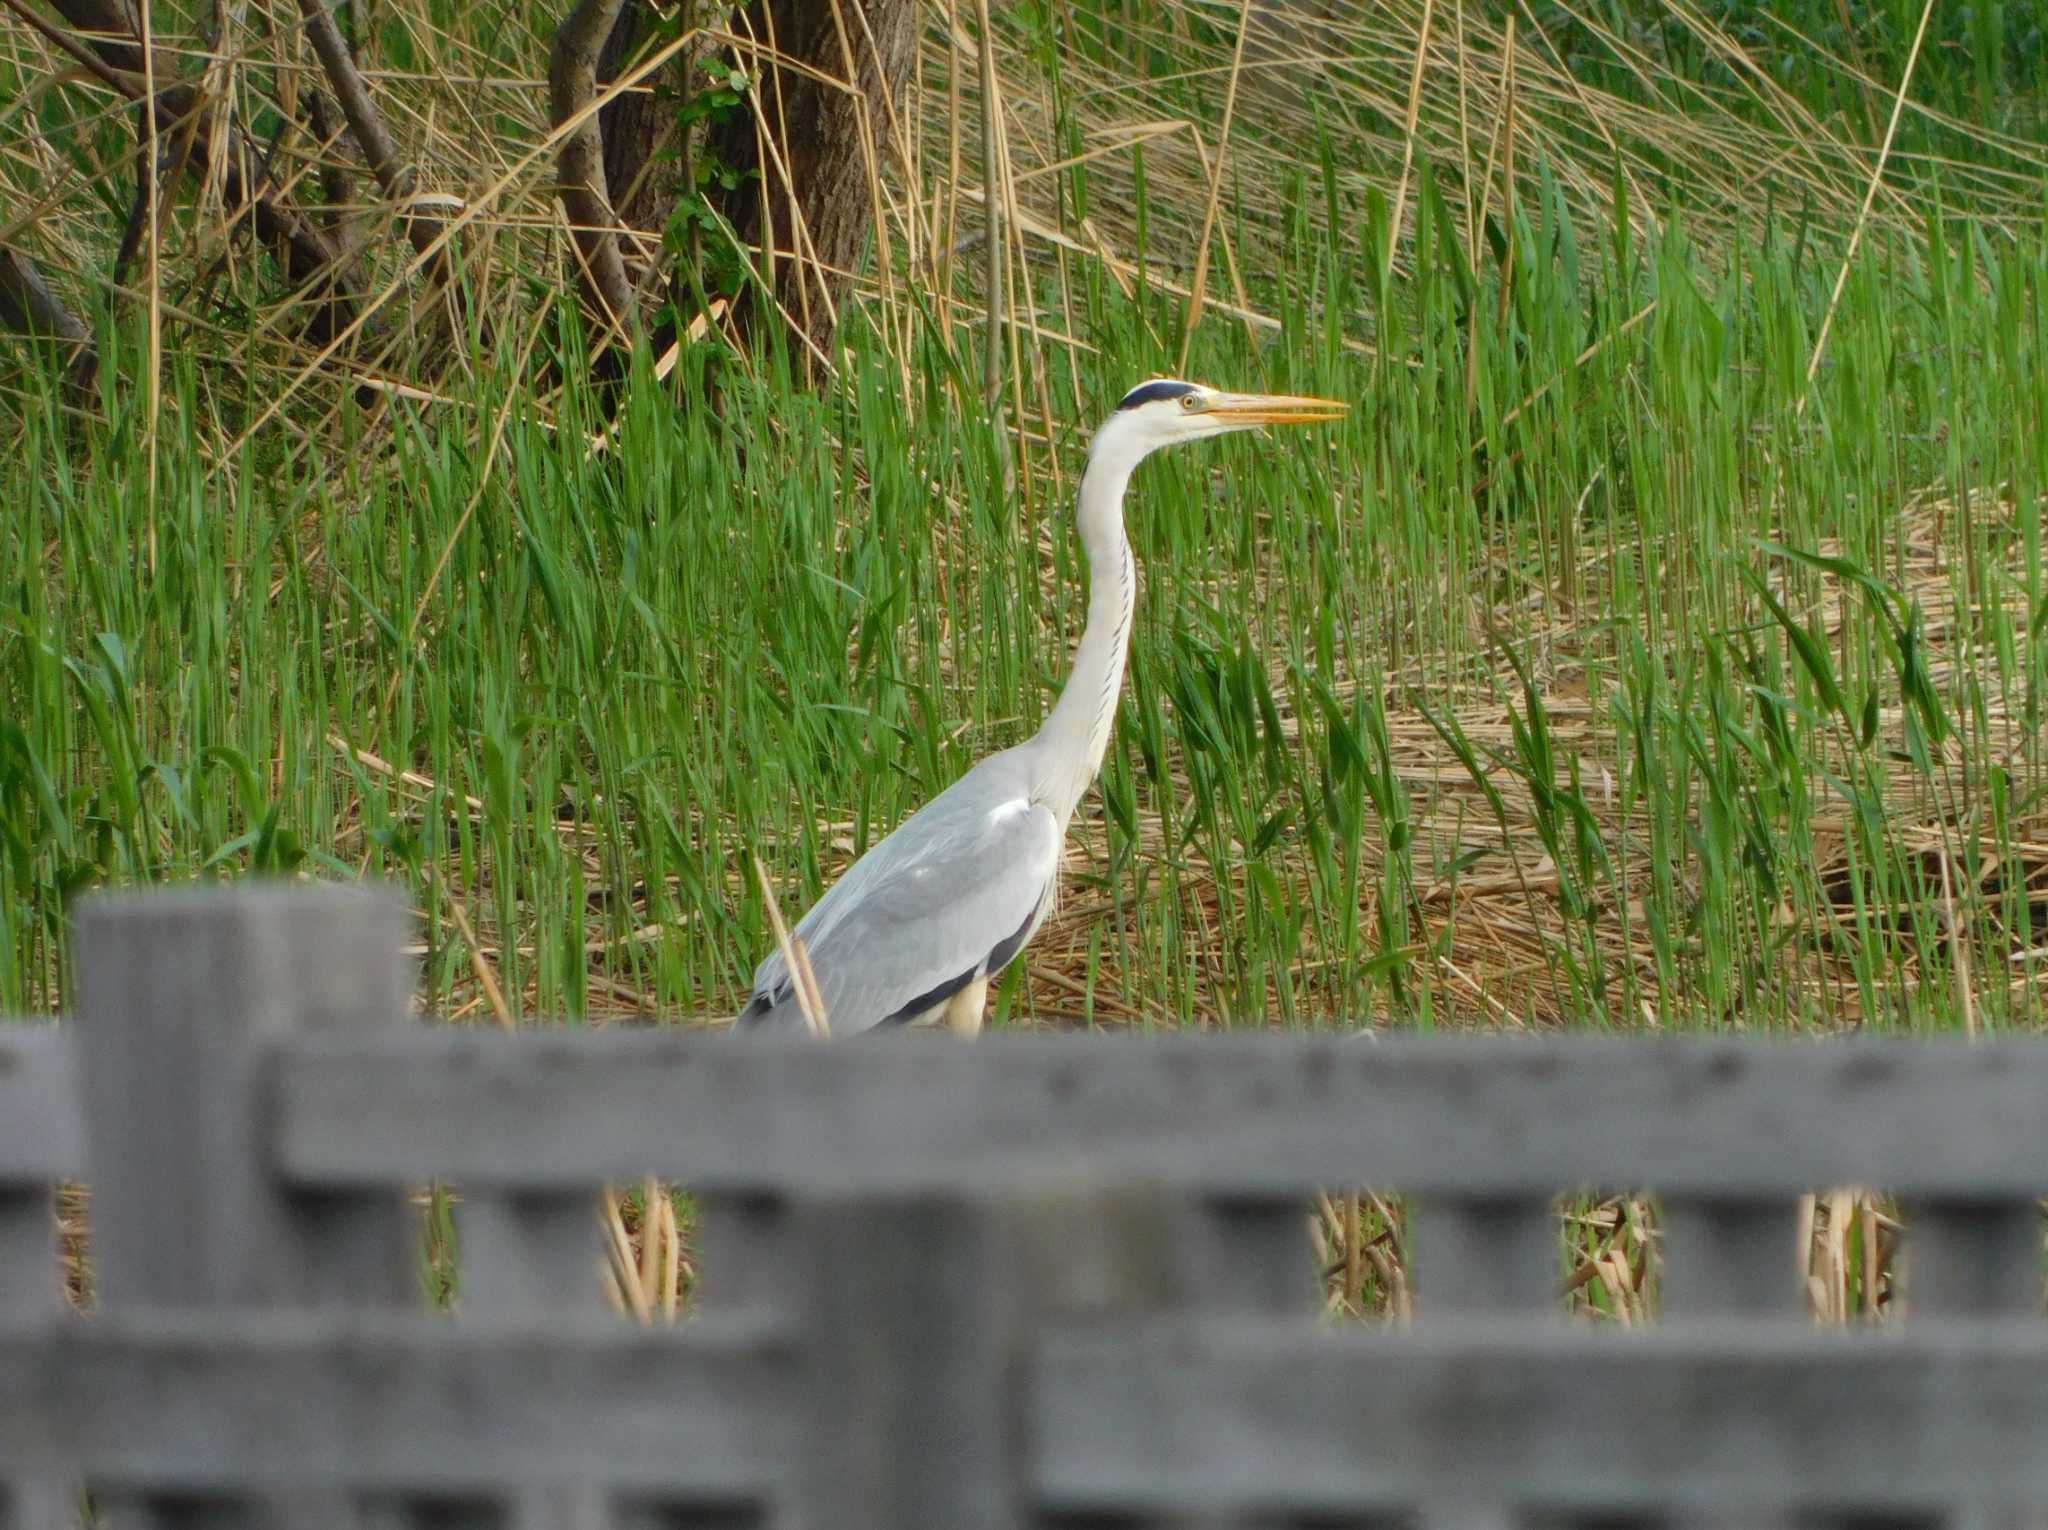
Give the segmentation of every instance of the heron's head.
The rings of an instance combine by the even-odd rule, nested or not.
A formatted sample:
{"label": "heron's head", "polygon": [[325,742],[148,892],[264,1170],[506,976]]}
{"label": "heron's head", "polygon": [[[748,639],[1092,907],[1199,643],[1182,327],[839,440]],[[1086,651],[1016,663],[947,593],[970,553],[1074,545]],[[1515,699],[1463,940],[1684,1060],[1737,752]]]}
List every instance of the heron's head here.
{"label": "heron's head", "polygon": [[1140,457],[1161,447],[1262,426],[1317,422],[1340,418],[1350,406],[1339,401],[1304,396],[1230,393],[1175,379],[1153,379],[1131,389],[1097,433],[1096,451],[1111,448]]}

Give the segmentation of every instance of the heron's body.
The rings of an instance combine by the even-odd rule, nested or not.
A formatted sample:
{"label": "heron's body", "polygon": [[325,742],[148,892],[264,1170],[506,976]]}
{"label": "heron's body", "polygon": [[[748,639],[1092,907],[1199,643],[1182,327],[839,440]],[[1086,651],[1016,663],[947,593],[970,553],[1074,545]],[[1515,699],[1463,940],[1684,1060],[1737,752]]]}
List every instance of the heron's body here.
{"label": "heron's body", "polygon": [[[1052,907],[1066,827],[1104,759],[1123,678],[1136,595],[1135,568],[1121,513],[1125,491],[1136,464],[1161,445],[1249,425],[1333,417],[1344,406],[1308,399],[1239,397],[1162,379],[1136,388],[1096,435],[1079,493],[1077,521],[1092,581],[1088,616],[1069,680],[1043,726],[1031,740],[983,759],[859,858],[795,926],[832,1035],[844,1035],[890,1024],[944,1022],[955,1031],[979,1031],[988,983],[1024,950]],[[806,1028],[784,956],[777,949],[756,968],[753,999],[736,1021],[741,1027],[800,1031]]]}
{"label": "heron's body", "polygon": [[[986,978],[999,973],[1031,938],[1050,907],[1065,824],[1042,802],[1033,799],[1028,744],[984,759],[856,861],[794,928],[817,979],[823,1009],[835,1035],[889,1023],[924,1023],[946,1017],[955,1029],[977,1030]],[[757,969],[754,998],[740,1024],[801,1031],[805,1026],[779,950]]]}

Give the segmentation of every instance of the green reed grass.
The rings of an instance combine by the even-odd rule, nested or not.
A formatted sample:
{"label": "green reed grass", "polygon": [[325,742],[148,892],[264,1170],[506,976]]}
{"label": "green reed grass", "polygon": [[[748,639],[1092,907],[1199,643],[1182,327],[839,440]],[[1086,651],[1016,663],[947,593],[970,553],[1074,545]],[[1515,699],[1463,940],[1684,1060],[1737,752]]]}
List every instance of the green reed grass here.
{"label": "green reed grass", "polygon": [[[1981,1025],[2039,1024],[2026,950],[2040,944],[2048,610],[2039,515],[2048,484],[2048,226],[1945,212],[1936,173],[1919,173],[1920,230],[1875,229],[1853,261],[1819,373],[1805,376],[1849,231],[1788,213],[1700,238],[1680,187],[1644,208],[1616,176],[1612,224],[1594,228],[1548,165],[1468,242],[1462,192],[1421,162],[1397,239],[1385,195],[1353,187],[1307,122],[1282,234],[1239,231],[1249,293],[1277,333],[1209,314],[1192,337],[1193,376],[1355,400],[1340,425],[1171,454],[1140,474],[1130,517],[1144,577],[1128,690],[1071,893],[1104,910],[1057,960],[1080,993],[1004,983],[998,1018],[1089,1018],[1104,1000],[1162,1019],[1311,1024],[1385,1016],[1420,1025],[1551,1013],[1592,1025],[1794,1025],[1834,1020],[1843,983],[1868,1024],[1959,1025],[1962,959]],[[1025,736],[1049,706],[1086,607],[1067,511],[1088,429],[1133,379],[1175,368],[1186,299],[1077,260],[1034,267],[1021,298],[1086,341],[1033,374],[1060,437],[1018,444],[979,402],[979,333],[919,314],[904,353],[856,303],[840,383],[815,396],[793,385],[785,358],[691,349],[667,384],[636,364],[612,450],[588,450],[602,412],[578,389],[544,400],[481,353],[449,406],[394,402],[388,429],[346,423],[308,447],[285,425],[226,451],[265,400],[223,370],[172,360],[151,462],[133,327],[108,326],[96,408],[69,411],[41,357],[12,351],[0,564],[0,1010],[50,1010],[67,992],[69,902],[95,885],[252,873],[395,878],[423,913],[425,998],[441,1010],[477,1004],[459,903],[519,1014],[729,1014],[770,937],[748,856],[759,852],[791,908],[981,753]],[[1457,888],[1504,875],[1542,971],[1489,1006],[1446,965],[1472,927]],[[573,319],[537,298],[538,351],[576,352]],[[1061,173],[1074,208],[1088,200],[1088,166]]]}

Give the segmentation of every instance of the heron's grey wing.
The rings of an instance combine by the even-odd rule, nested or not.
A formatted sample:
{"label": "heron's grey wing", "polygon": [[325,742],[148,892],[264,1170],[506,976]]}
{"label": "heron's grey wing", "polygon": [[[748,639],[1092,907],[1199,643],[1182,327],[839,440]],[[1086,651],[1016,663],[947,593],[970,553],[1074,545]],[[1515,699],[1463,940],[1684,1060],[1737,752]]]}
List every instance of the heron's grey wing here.
{"label": "heron's grey wing", "polygon": [[[1012,771],[975,768],[866,853],[797,924],[835,1036],[922,1014],[977,977],[998,970],[1016,955],[1043,915],[1053,886],[1060,850],[1060,828],[1051,810],[1030,800],[1022,778]],[[784,960],[778,949],[756,971],[754,999],[739,1021],[746,1026],[800,1026]]]}

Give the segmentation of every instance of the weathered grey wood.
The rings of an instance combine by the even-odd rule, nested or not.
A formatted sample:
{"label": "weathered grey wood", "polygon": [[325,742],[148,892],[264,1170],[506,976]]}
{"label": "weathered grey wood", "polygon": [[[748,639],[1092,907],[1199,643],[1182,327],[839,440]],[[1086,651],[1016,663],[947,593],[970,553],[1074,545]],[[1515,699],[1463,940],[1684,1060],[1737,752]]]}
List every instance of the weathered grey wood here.
{"label": "weathered grey wood", "polygon": [[153,1499],[143,1511],[111,1499],[102,1499],[106,1505],[96,1517],[111,1520],[112,1530],[126,1530],[146,1520],[169,1530],[263,1530],[267,1523],[245,1502],[214,1494],[175,1494]]}
{"label": "weathered grey wood", "polygon": [[779,1313],[801,1324],[808,1360],[799,1392],[807,1401],[806,1449],[775,1524],[787,1527],[999,1526],[1025,1524],[1008,1384],[1035,1316],[1054,1310],[1110,1310],[1158,1306],[1180,1274],[1169,1203],[1145,1192],[1068,1196],[1011,1185],[1000,1201],[943,1195],[836,1196],[817,1201],[717,1194],[703,1200],[698,1265],[707,1309]]}
{"label": "weathered grey wood", "polygon": [[[56,1246],[54,1210],[48,1186],[35,1181],[54,1170],[75,1171],[80,1160],[75,1140],[38,1140],[38,1133],[68,1133],[78,1121],[75,1084],[68,1046],[51,1032],[35,1032],[32,1046],[14,1049],[9,1033],[0,1030],[0,1331],[38,1332],[61,1312],[63,1302]],[[76,1488],[70,1480],[56,1441],[45,1431],[25,1432],[16,1443],[21,1465],[12,1475],[0,1471],[0,1530],[76,1530]]]}
{"label": "weathered grey wood", "polygon": [[555,1482],[512,1491],[506,1498],[500,1520],[505,1530],[614,1530],[615,1524],[606,1488],[596,1478],[600,1462],[587,1463],[583,1477],[569,1482]]}
{"label": "weathered grey wood", "polygon": [[0,1484],[0,1526],[7,1530],[76,1530],[81,1522],[76,1488],[67,1481],[48,1476],[37,1476]]}
{"label": "weathered grey wood", "polygon": [[626,1530],[762,1530],[771,1523],[754,1509],[742,1506],[695,1504],[669,1504],[650,1506],[628,1504],[613,1508],[614,1523]]}
{"label": "weathered grey wood", "polygon": [[[604,1310],[596,1195],[587,1191],[530,1194],[487,1191],[465,1195],[457,1208],[463,1313],[475,1317],[516,1317],[546,1321],[551,1314]],[[594,1459],[571,1479],[515,1487],[504,1496],[504,1530],[610,1530],[607,1496],[597,1480],[603,1463]]]}
{"label": "weathered grey wood", "polygon": [[[407,915],[396,895],[347,887],[197,886],[94,900],[80,918],[77,1041],[89,1132],[97,1301],[103,1312],[142,1307],[401,1306],[416,1300],[415,1224],[396,1186],[295,1190],[276,1176],[269,1151],[262,1038],[390,1025],[402,1021],[412,973],[402,954]],[[110,1520],[121,1530],[184,1530],[301,1518],[351,1522],[356,1506],[331,1486],[284,1484],[259,1503],[125,1491],[116,1483],[104,1494]]]}
{"label": "weathered grey wood", "polygon": [[333,1299],[375,1305],[413,1297],[412,1225],[399,1198],[387,1192],[374,1212],[337,1195],[294,1198],[271,1171],[260,1037],[287,1037],[324,1026],[349,1031],[402,1019],[411,977],[401,953],[407,914],[397,897],[353,888],[197,887],[96,899],[79,916],[77,1038],[89,1123],[98,1299],[107,1309],[148,1302],[198,1308]]}
{"label": "weathered grey wood", "polygon": [[1043,1317],[1063,1310],[1110,1311],[1161,1304],[1173,1274],[1156,1252],[1169,1236],[1171,1213],[1158,1197],[1083,1191],[1016,1192],[1002,1203],[924,1195],[833,1198],[791,1206],[808,1276],[802,1393],[808,1401],[807,1426],[782,1524],[809,1530],[895,1530],[909,1526],[944,1526],[951,1530],[1025,1530],[1031,1523],[1012,1387]]}
{"label": "weathered grey wood", "polygon": [[1991,1507],[1967,1506],[1943,1515],[1932,1517],[1931,1523],[1941,1530],[2048,1530],[2048,1503],[2015,1509]]}
{"label": "weathered grey wood", "polygon": [[[1533,1198],[1479,1198],[1436,1195],[1418,1199],[1410,1229],[1416,1318],[1426,1325],[1448,1325],[1492,1317],[1538,1320],[1558,1316],[1557,1273],[1560,1262],[1560,1228],[1549,1202]],[[1508,1501],[1489,1496],[1479,1484],[1450,1476],[1423,1500],[1422,1530],[1513,1530],[1518,1521]]]}
{"label": "weathered grey wood", "polygon": [[1413,1221],[1414,1277],[1417,1318],[1433,1322],[1489,1316],[1549,1316],[1559,1314],[1558,1284],[1561,1246],[1559,1220],[1546,1199],[1493,1197],[1451,1197],[1439,1195],[1418,1199]]}
{"label": "weathered grey wood", "polygon": [[373,1495],[352,1495],[341,1489],[321,1494],[298,1493],[273,1499],[266,1507],[279,1530],[415,1530],[404,1505]]}
{"label": "weathered grey wood", "polygon": [[730,1502],[758,1499],[786,1468],[796,1443],[788,1428],[794,1400],[785,1338],[751,1322],[700,1318],[684,1330],[647,1332],[606,1317],[556,1317],[541,1325],[459,1324],[427,1315],[268,1313],[105,1315],[38,1334],[0,1330],[0,1480],[42,1459],[36,1441],[62,1440],[97,1480],[135,1493],[172,1494],[235,1487],[266,1491],[309,1484],[493,1497],[506,1486],[574,1480],[598,1460],[617,1489]]}
{"label": "weathered grey wood", "polygon": [[[1926,1201],[1913,1206],[1908,1214],[1905,1279],[1908,1314],[1913,1322],[1948,1317],[1973,1318],[2040,1314],[2042,1303],[2043,1224],[2038,1204],[2030,1198],[2005,1201]],[[2032,1530],[2037,1517],[2013,1502],[1993,1500],[1954,1516],[1956,1530],[1966,1523],[1974,1530]],[[2033,1508],[2048,1507],[2048,1499]]]}
{"label": "weathered grey wood", "polygon": [[1868,1517],[1860,1524],[1850,1519],[1845,1530],[1862,1530],[1866,1524],[1873,1530],[2041,1530],[2040,1515],[2024,1509],[2001,1509],[1971,1505],[1944,1512],[1904,1516]]}
{"label": "weathered grey wood", "polygon": [[1179,1286],[1183,1301],[1205,1312],[1244,1311],[1277,1314],[1315,1311],[1319,1294],[1307,1230],[1308,1206],[1304,1200],[1182,1195],[1176,1197],[1181,1266]]}
{"label": "weathered grey wood", "polygon": [[694,1296],[708,1311],[731,1312],[747,1311],[784,1314],[794,1311],[801,1300],[799,1253],[794,1242],[791,1211],[785,1199],[767,1195],[713,1192],[699,1197],[693,1240],[696,1278]]}
{"label": "weathered grey wood", "polygon": [[[876,1037],[844,1050],[779,1039],[671,1032],[566,1034],[425,1031],[370,1038],[310,1037],[284,1048],[278,1064],[278,1138],[284,1170],[306,1184],[386,1184],[425,1172],[466,1183],[566,1187],[664,1172],[709,1190],[947,1189],[1010,1183],[1022,1165],[1076,1173],[1110,1162],[1134,1179],[1226,1196],[1305,1195],[1319,1185],[1371,1182],[1423,1193],[1548,1196],[1567,1186],[1646,1186],[1667,1194],[1795,1196],[1817,1183],[1852,1181],[1929,1194],[2034,1195],[2048,1175],[2048,1048],[2020,1043],[1899,1047],[1875,1043],[1774,1045],[1714,1040],[1417,1038],[1398,1042],[1311,1036],[987,1036],[971,1048],[930,1047],[916,1037]],[[1628,1101],[1588,1131],[1583,1106],[1593,1096]]]}
{"label": "weathered grey wood", "polygon": [[2048,1502],[2048,1326],[2034,1320],[1905,1329],[1877,1337],[1708,1321],[1637,1333],[1480,1321],[1393,1334],[1331,1333],[1303,1324],[1236,1319],[1226,1324],[1073,1329],[1050,1336],[1039,1353],[1027,1422],[1039,1498],[1051,1511],[1136,1513],[1186,1507],[1292,1508],[1329,1513],[1400,1508],[1459,1484],[1470,1501],[1569,1505],[1580,1512],[1808,1507],[1819,1510],[1901,1513],[1979,1501]]}
{"label": "weathered grey wood", "polygon": [[1912,1318],[1935,1316],[1978,1317],[2040,1313],[2043,1301],[2043,1221],[2037,1201],[2027,1198],[2010,1200],[1924,1201],[1908,1209],[1905,1281]]}
{"label": "weathered grey wood", "polygon": [[1664,1198],[1660,1211],[1662,1317],[1666,1320],[1745,1315],[1762,1318],[1798,1318],[1805,1313],[1797,1245],[1797,1203],[1786,1199],[1711,1198],[1688,1196]]}
{"label": "weathered grey wood", "polygon": [[53,1210],[48,1189],[0,1186],[0,1325],[46,1317],[59,1307],[61,1299]]}
{"label": "weathered grey wood", "polygon": [[[1761,1321],[1803,1321],[1805,1312],[1797,1201],[1783,1198],[1762,1200],[1685,1196],[1664,1198],[1660,1208],[1661,1318],[1680,1323],[1698,1319],[1746,1317]],[[1704,1511],[1669,1516],[1661,1530],[1794,1530],[1795,1516],[1752,1507],[1737,1516]]]}
{"label": "weathered grey wood", "polygon": [[464,1313],[530,1315],[581,1310],[604,1311],[602,1276],[603,1256],[595,1191],[524,1194],[488,1191],[464,1193],[456,1210],[459,1242],[462,1305]]}
{"label": "weathered grey wood", "polygon": [[[817,1273],[804,1263],[810,1250],[800,1242],[798,1213],[784,1197],[714,1193],[697,1196],[692,1236],[694,1270],[693,1301],[702,1312],[728,1318],[740,1317],[801,1332]],[[764,1508],[763,1517],[728,1526],[713,1508],[685,1516],[668,1504],[647,1530],[695,1530],[699,1518],[709,1530],[803,1530],[803,1505],[800,1495],[787,1483]],[[797,1395],[808,1398],[816,1396],[807,1385]],[[793,1420],[792,1431],[801,1432],[803,1420]]]}
{"label": "weathered grey wood", "polygon": [[22,1024],[0,1021],[0,1188],[44,1185],[54,1180],[76,1177],[83,1170],[83,1117],[78,1091],[73,1044],[69,1032],[47,1024]]}
{"label": "weathered grey wood", "polygon": [[1182,1306],[1188,1299],[1183,1251],[1174,1240],[1181,1226],[1177,1204],[1151,1186],[1100,1181],[1091,1175],[1074,1185],[1023,1187],[1013,1190],[999,1208],[1010,1224],[1006,1262],[1010,1282],[1008,1296],[1019,1317],[1038,1327],[1055,1320],[1110,1316],[1133,1319]]}
{"label": "weathered grey wood", "polygon": [[[53,1210],[47,1189],[8,1185],[0,1180],[0,1333],[11,1329],[33,1334],[48,1324],[61,1310]],[[25,1438],[21,1448],[25,1468],[12,1478],[0,1472],[0,1530],[72,1530],[68,1501],[76,1496],[47,1435],[35,1447],[40,1459],[29,1468],[30,1444]]]}
{"label": "weathered grey wood", "polygon": [[[2041,1192],[2048,1184],[2048,1049],[1307,1038],[991,1038],[972,1050],[881,1039],[848,1048],[671,1034],[511,1037],[407,1029],[402,908],[345,891],[207,890],[102,903],[84,921],[78,1033],[0,1033],[0,1489],[90,1473],[121,1527],[348,1526],[353,1530],[674,1530],[761,1524],[780,1529],[1348,1530],[1420,1506],[1425,1525],[1560,1527],[1590,1513],[1680,1527],[1774,1522],[1790,1508],[2014,1525],[2013,1505],[2048,1502],[2048,1324],[2041,1323]],[[1758,1319],[1795,1313],[1792,1196],[1848,1177],[1912,1194],[1909,1324],[1861,1342]],[[1623,1337],[1551,1325],[1560,1257],[1552,1194],[1582,1184],[1647,1186],[1664,1196],[1667,1330]],[[1308,1319],[1307,1191],[1364,1180],[1416,1194],[1416,1331],[1329,1335]],[[599,1315],[597,1184],[665,1170],[700,1192],[701,1320],[651,1336]],[[462,1323],[402,1322],[374,1309],[414,1298],[413,1223],[400,1192],[434,1175],[461,1185]],[[54,1322],[48,1183],[91,1158],[104,1315],[88,1326]],[[1588,1132],[1580,1105],[1594,1094],[1629,1101]]]}
{"label": "weathered grey wood", "polygon": [[979,1530],[1003,1525],[1017,1498],[998,1388],[989,1381],[1005,1362],[999,1293],[983,1283],[1002,1280],[1003,1227],[984,1207],[941,1197],[876,1198],[798,1204],[790,1211],[802,1228],[810,1299],[805,1315],[807,1439],[784,1524],[806,1530],[888,1530],[907,1525],[944,1525]]}

